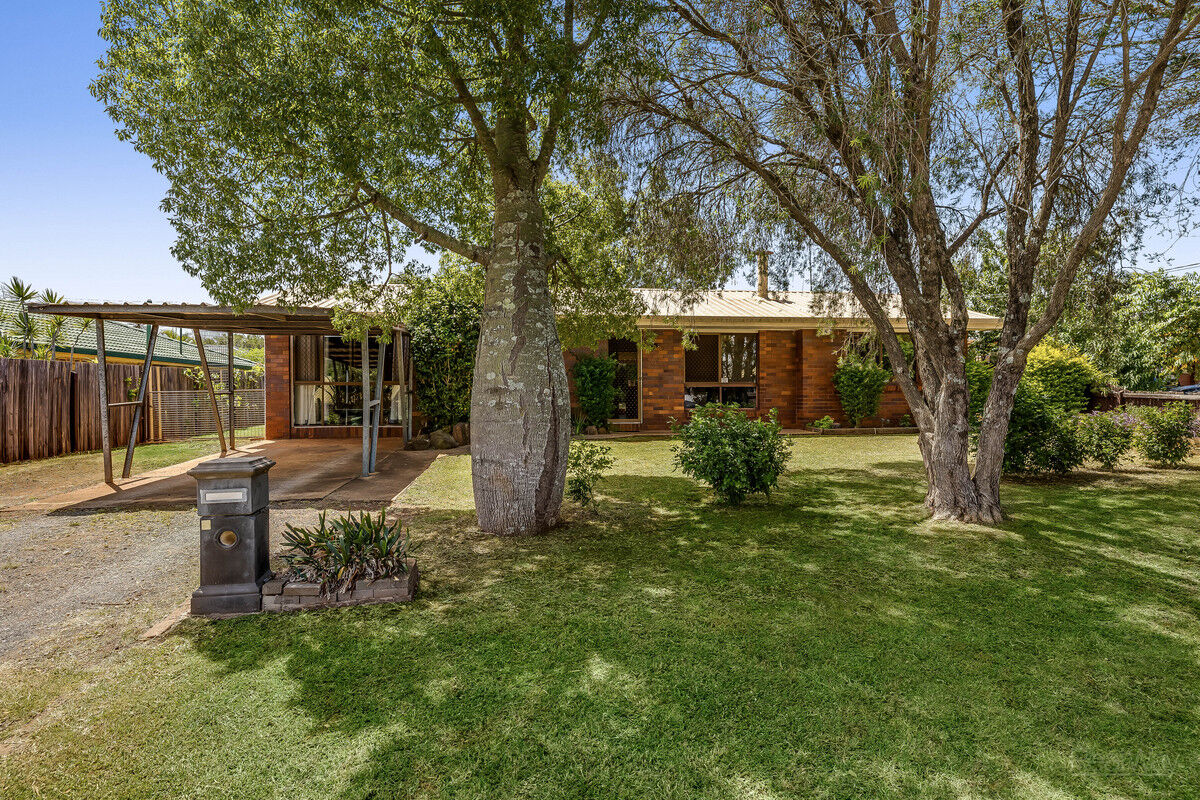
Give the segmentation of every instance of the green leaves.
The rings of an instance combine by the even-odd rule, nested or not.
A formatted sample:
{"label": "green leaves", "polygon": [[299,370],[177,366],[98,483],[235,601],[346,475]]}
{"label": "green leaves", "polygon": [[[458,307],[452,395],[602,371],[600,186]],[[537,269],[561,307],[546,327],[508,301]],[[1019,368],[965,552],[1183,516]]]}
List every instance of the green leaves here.
{"label": "green leaves", "polygon": [[595,503],[595,485],[613,465],[614,461],[610,447],[589,440],[575,439],[570,442],[568,459],[566,490],[567,496],[585,508]]}
{"label": "green leaves", "polygon": [[752,419],[749,412],[731,404],[710,403],[693,409],[688,424],[672,426],[679,436],[679,444],[674,447],[676,466],[688,475],[709,484],[721,500],[732,505],[741,504],[750,494],[761,493],[768,495],[776,485],[790,457],[787,441],[783,438],[775,409],[771,409],[766,418]]}
{"label": "green leaves", "polygon": [[398,523],[388,523],[382,511],[376,516],[366,512],[339,517],[330,522],[323,510],[316,528],[305,528],[287,524],[283,536],[286,547],[282,556],[292,577],[320,584],[322,594],[332,595],[353,590],[357,581],[400,576],[407,572],[409,538]]}
{"label": "green leaves", "polygon": [[615,359],[606,357],[584,356],[579,359],[573,369],[576,391],[581,411],[587,425],[606,426],[613,413],[616,393],[614,383],[619,365]]}
{"label": "green leaves", "polygon": [[893,373],[869,360],[855,355],[848,355],[840,359],[834,375],[834,382],[841,405],[852,426],[857,427],[862,419],[877,415],[883,390]]}

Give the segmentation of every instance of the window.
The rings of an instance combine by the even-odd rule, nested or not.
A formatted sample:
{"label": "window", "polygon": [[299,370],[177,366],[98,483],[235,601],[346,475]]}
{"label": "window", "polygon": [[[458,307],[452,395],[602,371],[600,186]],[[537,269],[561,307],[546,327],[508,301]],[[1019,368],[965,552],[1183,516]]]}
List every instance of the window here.
{"label": "window", "polygon": [[[361,343],[334,336],[305,335],[293,337],[293,424],[299,426],[338,425],[362,426],[362,362]],[[402,360],[397,341],[388,344],[383,371],[383,415],[380,421],[383,425],[402,425],[404,387],[401,382]],[[379,365],[379,343],[377,337],[369,337],[369,379],[373,392]]]}
{"label": "window", "polygon": [[695,349],[685,351],[685,408],[690,409],[712,402],[734,403],[744,408],[755,408],[757,403],[758,334],[732,334],[702,334],[695,337]]}
{"label": "window", "polygon": [[633,341],[626,339],[610,339],[607,346],[608,354],[618,362],[618,368],[614,380],[614,387],[616,391],[613,420],[640,420],[640,351]]}

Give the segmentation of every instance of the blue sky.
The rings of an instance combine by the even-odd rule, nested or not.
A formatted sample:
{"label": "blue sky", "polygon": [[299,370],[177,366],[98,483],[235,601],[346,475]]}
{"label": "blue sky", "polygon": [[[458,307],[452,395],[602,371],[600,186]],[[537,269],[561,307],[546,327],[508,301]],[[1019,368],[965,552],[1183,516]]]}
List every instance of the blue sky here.
{"label": "blue sky", "polygon": [[[15,274],[39,288],[52,288],[76,300],[142,301],[205,301],[209,298],[199,281],[187,275],[169,253],[174,234],[159,207],[167,182],[152,169],[149,160],[115,138],[112,123],[87,90],[104,47],[98,35],[100,4],[92,0],[9,3],[0,33],[0,205],[0,280]],[[1200,262],[1200,237],[1189,237],[1177,241],[1154,239],[1152,249],[1170,249],[1175,264]]]}

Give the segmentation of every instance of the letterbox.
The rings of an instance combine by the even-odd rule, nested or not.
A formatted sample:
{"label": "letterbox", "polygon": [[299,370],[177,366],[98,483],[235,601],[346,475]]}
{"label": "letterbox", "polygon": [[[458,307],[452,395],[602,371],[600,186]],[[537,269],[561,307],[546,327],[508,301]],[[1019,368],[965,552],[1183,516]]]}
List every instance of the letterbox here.
{"label": "letterbox", "polygon": [[200,521],[200,587],[192,594],[191,609],[193,614],[206,616],[254,613],[261,610],[261,585],[271,578],[269,566],[269,497],[268,470],[276,463],[264,457],[236,457],[209,460],[198,465],[187,473],[197,480],[197,504]]}

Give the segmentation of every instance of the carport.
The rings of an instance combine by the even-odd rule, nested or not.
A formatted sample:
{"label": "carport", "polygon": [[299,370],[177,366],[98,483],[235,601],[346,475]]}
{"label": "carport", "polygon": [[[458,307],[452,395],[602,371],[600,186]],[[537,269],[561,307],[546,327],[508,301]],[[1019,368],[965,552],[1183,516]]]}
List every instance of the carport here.
{"label": "carport", "polygon": [[[261,335],[336,335],[340,333],[331,322],[331,309],[322,307],[293,307],[261,304],[240,308],[203,304],[114,304],[65,303],[31,305],[28,310],[38,313],[89,318],[96,320],[99,406],[105,483],[113,484],[112,445],[110,438],[109,415],[112,409],[132,408],[134,415],[125,454],[122,479],[130,478],[133,455],[146,394],[150,360],[160,328],[175,327],[191,330],[195,336],[206,386],[223,456],[236,449],[234,413],[235,394],[232,379],[226,389],[229,426],[225,432],[218,399],[200,331],[224,332],[228,338],[229,371],[232,375],[234,333]],[[135,400],[110,402],[108,395],[103,320],[114,320],[147,326],[147,354]],[[362,403],[362,437],[361,476],[365,477],[376,471],[383,390],[383,369],[388,343],[380,340],[372,355],[369,337],[384,333],[383,328],[371,327],[361,341]],[[411,438],[411,366],[406,362],[402,367],[409,388],[404,398],[404,440]],[[370,376],[373,354],[377,364],[375,386],[371,386]],[[393,341],[398,341],[403,329],[393,328],[389,332]]]}

